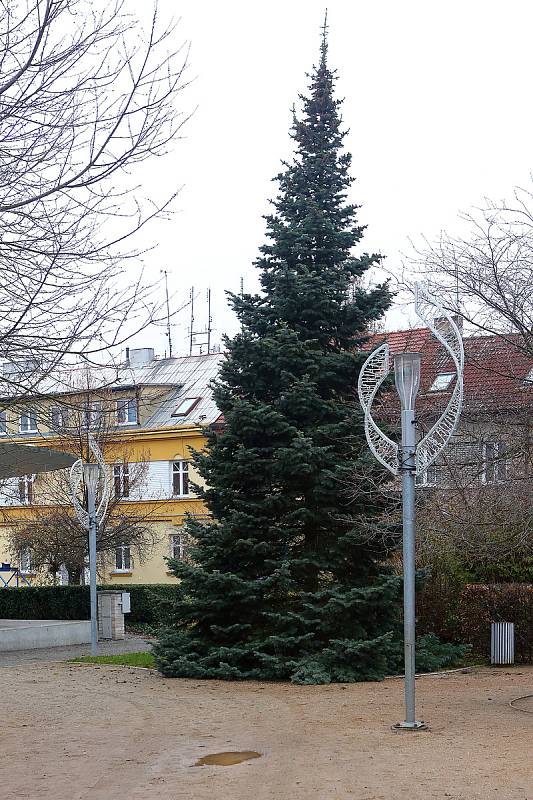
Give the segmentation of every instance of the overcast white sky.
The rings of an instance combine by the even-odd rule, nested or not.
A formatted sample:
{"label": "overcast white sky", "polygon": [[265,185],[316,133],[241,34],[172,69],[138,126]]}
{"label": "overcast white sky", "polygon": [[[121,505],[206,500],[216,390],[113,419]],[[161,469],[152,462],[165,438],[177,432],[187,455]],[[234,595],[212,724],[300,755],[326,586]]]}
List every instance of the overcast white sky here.
{"label": "overcast white sky", "polygon": [[[361,248],[385,253],[389,270],[400,264],[402,252],[409,251],[409,238],[436,237],[441,229],[456,230],[458,213],[482,202],[483,197],[508,198],[516,185],[527,185],[533,163],[533,113],[531,109],[533,5],[525,0],[461,0],[443,2],[380,0],[358,2],[328,0],[329,65],[338,70],[337,96],[344,97],[343,116],[350,133],[346,140],[353,157],[354,201],[362,205],[360,220],[369,226]],[[180,35],[191,40],[190,75],[197,78],[181,97],[184,109],[199,106],[165,169],[154,167],[152,180],[183,186],[173,221],[156,227],[159,249],[146,257],[148,271],[154,279],[162,268],[169,269],[170,290],[183,300],[193,284],[197,293],[197,324],[206,323],[205,292],[211,285],[215,342],[223,332],[233,333],[237,325],[225,302],[224,289],[238,291],[241,275],[247,292],[258,287],[253,261],[264,238],[263,214],[277,187],[270,181],[279,170],[280,159],[290,155],[290,108],[307,84],[305,74],[317,59],[320,29],[326,3],[315,0],[225,0],[159,0],[164,12],[181,16]],[[183,311],[173,329],[174,354],[187,354],[188,311]],[[162,332],[154,330],[135,340],[134,346],[154,345],[161,355],[166,345]],[[388,322],[396,328],[406,322],[397,310]]]}

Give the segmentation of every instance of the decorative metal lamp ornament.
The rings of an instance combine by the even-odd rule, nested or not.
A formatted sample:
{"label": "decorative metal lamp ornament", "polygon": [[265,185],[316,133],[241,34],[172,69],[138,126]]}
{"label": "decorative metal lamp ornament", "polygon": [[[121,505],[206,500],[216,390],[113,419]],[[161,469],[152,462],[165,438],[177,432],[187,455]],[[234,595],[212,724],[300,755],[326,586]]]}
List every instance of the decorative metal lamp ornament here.
{"label": "decorative metal lamp ornament", "polygon": [[[110,484],[106,467],[102,453],[93,436],[89,432],[88,437],[88,445],[95,462],[85,463],[79,458],[72,466],[69,474],[72,500],[76,514],[81,524],[88,529],[89,539],[90,602],[91,620],[91,655],[97,655],[97,602],[96,579],[96,537],[97,527],[102,521],[106,513],[110,496]],[[82,480],[87,490],[87,511],[78,498],[78,493]],[[100,485],[102,489],[98,507],[96,505],[97,492]]]}
{"label": "decorative metal lamp ornament", "polygon": [[89,432],[88,439],[88,444],[90,452],[94,460],[94,469],[92,464],[85,464],[81,459],[77,459],[71,467],[69,478],[72,502],[77,516],[81,524],[87,528],[89,524],[89,514],[78,497],[79,488],[83,482],[87,488],[92,487],[96,498],[98,488],[102,488],[96,513],[96,523],[100,524],[106,513],[110,497],[110,484],[106,465],[101,451],[93,436]]}
{"label": "decorative metal lamp ornament", "polygon": [[[396,388],[400,398],[401,412],[401,446],[389,438],[377,425],[371,413],[372,404],[380,387],[390,371],[389,345],[385,343],[372,352],[361,368],[358,383],[358,394],[365,416],[365,433],[369,447],[376,459],[393,474],[402,476],[403,522],[404,651],[405,661],[405,720],[392,727],[399,729],[417,729],[424,727],[424,723],[416,720],[415,707],[415,476],[422,474],[433,464],[455,431],[462,408],[463,390],[464,352],[461,333],[453,319],[437,302],[423,285],[415,284],[415,309],[417,314],[443,346],[453,361],[456,369],[456,381],[446,408],[427,434],[416,444],[415,403],[419,387],[421,354],[405,352],[394,355],[394,371]],[[447,326],[436,327],[433,321],[437,318],[446,319]]]}

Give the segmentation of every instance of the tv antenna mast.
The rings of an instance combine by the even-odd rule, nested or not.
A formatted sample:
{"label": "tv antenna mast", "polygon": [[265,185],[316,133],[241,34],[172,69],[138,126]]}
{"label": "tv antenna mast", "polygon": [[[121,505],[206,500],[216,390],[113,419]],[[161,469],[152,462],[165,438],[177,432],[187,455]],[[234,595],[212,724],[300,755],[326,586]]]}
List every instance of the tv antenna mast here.
{"label": "tv antenna mast", "polygon": [[211,287],[207,291],[207,301],[208,315],[207,326],[203,329],[199,330],[195,330],[194,304],[194,287],[191,287],[191,311],[190,328],[189,355],[193,355],[194,349],[197,347],[201,355],[205,346],[207,354],[211,354],[212,315],[211,314]]}
{"label": "tv antenna mast", "polygon": [[167,270],[160,270],[164,274],[166,297],[167,321],[167,330],[166,335],[168,339],[169,354],[169,358],[172,358],[172,345],[171,336],[170,313],[169,297],[168,288],[168,274]]}

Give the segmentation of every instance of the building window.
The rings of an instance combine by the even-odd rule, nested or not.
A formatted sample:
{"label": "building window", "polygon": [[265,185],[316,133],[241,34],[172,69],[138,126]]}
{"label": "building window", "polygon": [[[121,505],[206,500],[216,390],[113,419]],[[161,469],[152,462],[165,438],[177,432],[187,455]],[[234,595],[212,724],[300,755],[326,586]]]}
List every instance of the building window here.
{"label": "building window", "polygon": [[7,411],[4,410],[0,411],[0,435],[5,435],[7,432],[7,425],[6,412]]}
{"label": "building window", "polygon": [[59,586],[69,586],[69,573],[67,568],[64,563],[59,566],[58,574]]}
{"label": "building window", "polygon": [[66,424],[67,414],[66,409],[62,409],[61,407],[55,406],[51,408],[50,414],[51,424],[51,428],[54,432],[65,428]]}
{"label": "building window", "polygon": [[19,556],[19,571],[22,573],[34,573],[34,567],[32,553],[30,549],[26,547],[21,550]]}
{"label": "building window", "polygon": [[21,413],[19,419],[19,431],[22,433],[30,433],[37,432],[37,418],[35,410],[29,410]]}
{"label": "building window", "polygon": [[185,496],[189,495],[188,462],[183,460],[173,461],[173,471],[172,475],[173,487],[173,496]]}
{"label": "building window", "polygon": [[437,486],[437,465],[433,463],[434,464],[429,465],[428,468],[421,473],[417,475],[415,481],[417,486],[428,487]]}
{"label": "building window", "polygon": [[442,373],[438,374],[431,385],[429,389],[430,392],[442,391],[447,390],[455,377],[456,373],[452,372],[453,373]]}
{"label": "building window", "polygon": [[507,467],[505,457],[505,446],[503,442],[484,442],[483,447],[482,482],[485,484],[495,484],[506,480],[507,474]]}
{"label": "building window", "polygon": [[97,401],[98,402],[86,403],[84,404],[83,415],[83,423],[85,428],[95,429],[99,426],[101,418],[101,403]]}
{"label": "building window", "polygon": [[19,499],[22,504],[27,505],[31,505],[33,501],[33,489],[35,474],[20,476],[18,480],[19,494]]}
{"label": "building window", "polygon": [[199,402],[200,398],[198,397],[189,397],[182,399],[177,408],[173,411],[171,416],[186,416],[195,406]]}
{"label": "building window", "polygon": [[115,571],[122,572],[130,572],[132,565],[130,546],[125,544],[123,544],[116,548],[115,557]]}
{"label": "building window", "polygon": [[113,464],[113,484],[115,497],[128,498],[130,489],[129,480],[129,466],[127,463]]}
{"label": "building window", "polygon": [[136,424],[138,419],[137,410],[137,402],[135,398],[130,398],[126,399],[121,399],[117,400],[117,421],[119,425]]}
{"label": "building window", "polygon": [[185,557],[185,538],[183,534],[171,534],[170,537],[170,555],[172,559],[179,560],[183,560]]}

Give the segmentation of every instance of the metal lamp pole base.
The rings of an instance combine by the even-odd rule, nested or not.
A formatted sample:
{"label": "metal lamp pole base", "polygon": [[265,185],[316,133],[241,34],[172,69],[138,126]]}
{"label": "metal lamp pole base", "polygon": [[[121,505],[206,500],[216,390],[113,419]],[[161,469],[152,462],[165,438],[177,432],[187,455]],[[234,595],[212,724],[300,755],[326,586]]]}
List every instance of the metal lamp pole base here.
{"label": "metal lamp pole base", "polygon": [[409,722],[404,721],[395,724],[391,726],[392,730],[425,730],[429,728],[423,721],[419,721]]}

